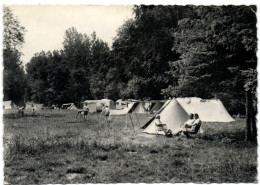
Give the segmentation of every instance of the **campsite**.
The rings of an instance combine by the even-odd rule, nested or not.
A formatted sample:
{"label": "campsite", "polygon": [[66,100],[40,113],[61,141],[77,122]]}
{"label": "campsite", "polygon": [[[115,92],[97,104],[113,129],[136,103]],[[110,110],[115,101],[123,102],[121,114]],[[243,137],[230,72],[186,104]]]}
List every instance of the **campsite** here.
{"label": "campsite", "polygon": [[[237,118],[235,122],[227,123],[204,123],[202,127],[205,133],[196,139],[188,139],[184,137],[175,137],[169,138],[143,133],[134,114],[133,117],[135,132],[129,120],[126,125],[125,116],[120,115],[116,121],[106,125],[100,119],[98,113],[89,114],[89,121],[85,122],[74,118],[76,111],[70,110],[49,110],[44,113],[51,116],[24,117],[17,119],[5,118],[4,144],[5,148],[5,181],[12,184],[18,182],[22,184],[26,183],[33,184],[62,183],[137,183],[159,183],[195,182],[202,183],[213,182],[217,183],[224,182],[255,182],[257,162],[256,144],[244,141],[244,118]],[[148,114],[138,114],[139,121],[144,123],[152,116]]]}
{"label": "campsite", "polygon": [[89,5],[16,5],[8,4],[3,7],[3,98],[2,102],[3,132],[4,184],[29,184],[144,183],[257,183],[257,141],[258,85],[257,74],[257,7],[253,5],[212,5],[208,6],[182,5],[111,5],[105,6]]}

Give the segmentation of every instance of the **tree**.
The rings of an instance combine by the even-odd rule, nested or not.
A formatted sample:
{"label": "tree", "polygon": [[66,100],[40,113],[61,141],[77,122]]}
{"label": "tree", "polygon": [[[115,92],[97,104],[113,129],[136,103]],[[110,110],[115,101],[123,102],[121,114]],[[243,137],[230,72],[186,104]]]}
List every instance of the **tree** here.
{"label": "tree", "polygon": [[[113,44],[112,50],[115,66],[120,73],[121,78],[120,83],[131,84],[129,87],[138,88],[137,83],[133,83],[134,82],[133,78],[142,80],[142,90],[137,94],[137,98],[143,98],[150,97],[154,99],[162,98],[161,89],[165,88],[169,85],[168,80],[169,75],[164,72],[169,70],[168,62],[171,60],[175,60],[179,55],[172,51],[173,43],[172,41],[174,38],[170,31],[177,26],[178,19],[182,17],[182,10],[187,7],[169,6],[146,6],[142,5],[140,6],[135,6],[134,9],[135,19],[131,19],[125,22],[118,30],[118,32]],[[133,84],[137,85],[133,87]]]}
{"label": "tree", "polygon": [[175,37],[174,44],[174,50],[181,54],[178,60],[170,62],[170,69],[168,72],[172,77],[172,86],[164,90],[174,96],[199,96],[203,98],[211,98],[217,95],[224,103],[232,113],[240,112],[240,114],[245,112],[243,107],[245,99],[244,94],[244,77],[241,73],[241,70],[252,68],[256,68],[256,17],[250,6],[211,6],[209,7],[202,6],[198,7],[193,7],[191,16],[181,19],[178,23],[178,28],[172,33]]}
{"label": "tree", "polygon": [[[174,50],[181,54],[179,58],[170,62],[170,69],[167,73],[172,76],[172,85],[162,92],[169,93],[174,96],[199,96],[203,98],[211,98],[217,95],[229,109],[233,113],[243,113],[247,112],[247,130],[248,138],[251,139],[251,127],[256,138],[256,129],[254,117],[256,110],[252,106],[252,100],[257,98],[252,96],[256,91],[256,67],[257,63],[256,52],[256,21],[255,6],[212,6],[208,7],[202,6],[199,7],[193,7],[193,12],[192,16],[181,19],[178,23],[178,28],[172,33],[175,37],[174,44]],[[246,104],[246,109],[242,106]]]}
{"label": "tree", "polygon": [[4,70],[3,74],[4,96],[4,100],[12,100],[17,103],[23,100],[24,93],[25,87],[25,76],[22,63],[20,59],[21,53],[18,51],[24,42],[24,38],[25,28],[21,26],[17,17],[15,17],[9,8],[5,6],[4,9],[4,21],[3,19],[4,26],[3,49],[3,56]]}

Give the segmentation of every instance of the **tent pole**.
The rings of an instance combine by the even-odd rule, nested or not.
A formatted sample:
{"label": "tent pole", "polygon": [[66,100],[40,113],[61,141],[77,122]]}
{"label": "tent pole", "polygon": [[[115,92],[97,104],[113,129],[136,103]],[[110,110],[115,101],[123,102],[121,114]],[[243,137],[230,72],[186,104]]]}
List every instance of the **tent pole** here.
{"label": "tent pole", "polygon": [[126,120],[125,118],[125,128],[127,128],[127,116],[128,112],[125,116]]}
{"label": "tent pole", "polygon": [[139,127],[141,127],[140,124],[138,117],[135,111],[134,110],[135,114],[135,115],[138,121],[139,125]]}

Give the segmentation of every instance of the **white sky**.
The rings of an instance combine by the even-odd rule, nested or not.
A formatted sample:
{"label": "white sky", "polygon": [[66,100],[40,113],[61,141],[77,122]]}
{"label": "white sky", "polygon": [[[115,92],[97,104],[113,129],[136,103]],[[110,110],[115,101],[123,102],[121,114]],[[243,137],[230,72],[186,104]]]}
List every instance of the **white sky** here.
{"label": "white sky", "polygon": [[120,6],[107,6],[73,5],[19,5],[13,6],[8,5],[12,11],[14,15],[18,17],[21,25],[24,26],[27,31],[25,34],[25,42],[21,50],[23,54],[21,58],[24,64],[28,63],[33,55],[37,52],[46,51],[60,50],[63,46],[62,44],[64,40],[65,31],[71,27],[76,27],[77,31],[81,33],[85,33],[90,36],[90,34],[96,31],[98,37],[109,44],[111,47],[112,40],[116,35],[116,31],[124,22],[126,20],[133,17],[132,10],[133,6],[128,5]]}

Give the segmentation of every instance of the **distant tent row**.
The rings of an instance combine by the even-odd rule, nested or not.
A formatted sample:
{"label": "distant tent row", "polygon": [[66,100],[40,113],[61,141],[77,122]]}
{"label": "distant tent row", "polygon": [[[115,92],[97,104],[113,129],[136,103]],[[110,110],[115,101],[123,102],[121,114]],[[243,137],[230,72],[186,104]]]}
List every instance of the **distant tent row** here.
{"label": "distant tent row", "polygon": [[25,110],[29,110],[33,111],[33,110],[37,111],[35,110],[40,110],[44,108],[44,104],[39,104],[32,102],[27,102],[26,101]]}
{"label": "distant tent row", "polygon": [[163,105],[165,101],[164,100],[160,101],[161,100],[147,101],[129,100],[127,101],[126,102],[126,107],[120,110],[110,110],[111,115],[123,115],[129,113],[136,113],[140,114],[149,113],[154,113],[160,109]]}
{"label": "distant tent row", "polygon": [[6,110],[17,109],[18,107],[14,102],[10,100],[11,101],[3,101],[3,109]]}
{"label": "distant tent row", "polygon": [[[171,129],[173,132],[180,128],[189,118],[189,113],[197,113],[203,122],[230,122],[235,121],[228,113],[220,100],[215,99],[211,100],[204,100],[200,98],[176,98],[166,101],[165,103],[157,113],[160,114],[160,118],[163,123],[167,124],[168,129]],[[155,134],[157,133],[155,123],[155,115],[142,127],[144,129],[143,133]],[[160,132],[157,134],[164,134],[164,132]]]}
{"label": "distant tent row", "polygon": [[116,107],[115,102],[113,100],[107,99],[104,99],[100,100],[86,100],[83,102],[81,103],[87,103],[89,108],[89,111],[92,112],[102,111],[102,107],[104,106],[108,106],[111,109],[115,109]]}
{"label": "distant tent row", "polygon": [[[44,108],[44,104],[39,104],[32,102],[26,102],[25,105],[25,110],[39,110]],[[10,100],[11,101],[3,101],[3,109],[6,110],[17,109],[20,107],[18,106],[14,103],[14,102]]]}

